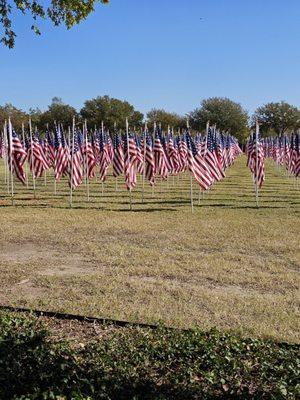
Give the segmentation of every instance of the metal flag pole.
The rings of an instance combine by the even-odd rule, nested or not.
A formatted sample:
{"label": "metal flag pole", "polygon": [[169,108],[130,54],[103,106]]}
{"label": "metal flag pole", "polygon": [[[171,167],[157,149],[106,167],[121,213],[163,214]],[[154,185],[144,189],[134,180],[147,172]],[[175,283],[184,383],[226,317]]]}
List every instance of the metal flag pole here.
{"label": "metal flag pole", "polygon": [[[56,158],[57,150],[55,146],[55,150],[54,167],[54,195],[56,195],[57,191],[56,174],[56,166],[57,162]],[[59,130],[58,132],[58,127],[56,123],[56,119],[54,122],[55,132],[56,136],[57,134],[58,140],[60,140],[60,137],[59,139],[58,134],[60,134]]]}
{"label": "metal flag pole", "polygon": [[145,183],[146,165],[146,140],[147,126],[147,122],[145,122],[144,132],[144,136],[143,149],[144,147],[143,156],[143,165],[142,188],[142,203],[144,203],[144,195]]}
{"label": "metal flag pole", "polygon": [[86,176],[87,194],[87,200],[89,203],[90,199],[90,190],[89,185],[88,168],[88,138],[87,121],[86,119],[84,124],[85,132],[85,142],[86,152],[85,156],[86,172]]}
{"label": "metal flag pole", "polygon": [[1,135],[2,139],[1,138],[2,144],[2,151],[4,166],[4,188],[6,184],[6,155],[5,157],[6,149],[5,134],[4,130],[2,133],[1,131]]}
{"label": "metal flag pole", "polygon": [[12,126],[11,121],[9,116],[8,123],[9,136],[10,148],[10,169],[11,187],[11,197],[12,205],[14,205],[14,187],[13,172],[12,155],[13,154],[12,147]]}
{"label": "metal flag pole", "polygon": [[257,119],[256,121],[256,129],[255,146],[256,160],[256,164],[255,169],[256,167],[255,185],[256,202],[256,206],[259,207],[259,196],[258,179],[258,144],[259,126]]}
{"label": "metal flag pole", "polygon": [[[191,208],[191,212],[194,213],[193,195],[193,183],[192,176],[190,173],[190,196]],[[186,123],[187,130],[189,133],[189,121],[187,118]]]}
{"label": "metal flag pole", "polygon": [[[102,119],[101,124],[101,128],[102,140],[103,152],[104,150],[104,123]],[[101,184],[101,194],[103,198],[104,192],[104,184],[102,179]]]}
{"label": "metal flag pole", "polygon": [[[128,166],[128,170],[130,167],[130,159],[129,142],[129,129],[128,118],[126,118],[126,135],[127,145],[127,149],[128,155],[127,153]],[[130,211],[132,211],[132,192],[131,185],[129,188],[130,206]],[[130,184],[130,182],[128,183]]]}
{"label": "metal flag pole", "polygon": [[[47,170],[45,170],[44,173],[45,174],[44,177],[44,185],[47,186]],[[49,126],[47,122],[46,127],[48,133],[48,126]],[[49,150],[49,143],[47,145]],[[48,141],[48,137],[46,140]]]}
{"label": "metal flag pole", "polygon": [[[29,164],[25,163],[25,167],[26,179],[26,184],[27,190],[29,186],[28,177],[28,165]],[[24,124],[22,121],[22,137],[23,145],[25,148],[25,131]]]}
{"label": "metal flag pole", "polygon": [[34,171],[33,160],[33,146],[32,129],[31,118],[29,118],[29,129],[30,133],[31,151],[31,168],[33,180],[34,198],[35,200],[36,198],[36,180]]}
{"label": "metal flag pole", "polygon": [[[114,122],[114,143],[116,143],[117,129],[117,124],[115,120]],[[118,179],[116,175],[115,180],[115,192],[119,191],[118,190]]]}
{"label": "metal flag pole", "polygon": [[73,202],[73,168],[74,150],[74,144],[75,126],[75,117],[73,117],[72,130],[72,148],[70,145],[71,157],[71,170],[70,177],[71,175],[70,188],[70,208],[72,208]]}
{"label": "metal flag pole", "polygon": [[4,126],[4,135],[5,153],[5,158],[4,162],[5,168],[5,184],[7,185],[7,189],[8,195],[10,192],[9,173],[9,167],[8,162],[9,164],[8,155],[8,151],[9,147],[8,146],[7,126],[7,122],[5,119]]}

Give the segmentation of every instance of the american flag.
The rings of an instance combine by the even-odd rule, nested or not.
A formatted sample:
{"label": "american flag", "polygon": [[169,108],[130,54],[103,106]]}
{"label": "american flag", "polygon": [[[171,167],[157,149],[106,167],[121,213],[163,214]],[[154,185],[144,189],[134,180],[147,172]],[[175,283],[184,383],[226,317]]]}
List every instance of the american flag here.
{"label": "american flag", "polygon": [[74,136],[74,144],[71,148],[71,156],[69,170],[69,186],[73,188],[73,189],[77,187],[81,184],[83,179],[82,160],[82,156],[79,145],[78,140],[78,135],[75,131]]}
{"label": "american flag", "polygon": [[292,145],[291,152],[291,157],[293,161],[293,165],[292,172],[295,176],[296,177],[298,177],[300,173],[300,134],[298,133],[293,135]]}
{"label": "american flag", "polygon": [[154,151],[155,169],[155,173],[160,176],[164,179],[166,179],[167,178],[169,173],[168,166],[167,156],[165,152],[164,148],[162,144],[162,139],[161,134],[158,130],[155,132],[154,147]]}
{"label": "american flag", "polygon": [[66,149],[66,145],[63,133],[61,132],[60,127],[56,127],[55,132],[54,138],[55,154],[55,161],[54,165],[55,177],[56,180],[60,180],[63,175],[67,172],[69,161],[69,152],[67,148]]}
{"label": "american flag", "polygon": [[106,137],[105,133],[101,131],[98,136],[100,153],[99,154],[99,173],[100,181],[103,182],[106,180],[107,171],[111,161],[110,158],[109,147],[107,146]]}
{"label": "american flag", "polygon": [[84,142],[81,148],[82,152],[83,160],[84,158],[87,170],[87,175],[89,179],[91,179],[95,177],[96,158],[94,152],[92,144],[88,139],[87,136],[87,132],[85,132],[84,135]]}
{"label": "american flag", "polygon": [[130,137],[130,134],[127,135],[123,137],[124,155],[124,165],[125,179],[125,183],[127,190],[131,190],[135,187],[137,182],[135,165],[133,161],[133,157],[135,154],[135,143],[134,138]]}
{"label": "american flag", "polygon": [[186,139],[184,134],[183,136],[179,137],[178,140],[178,146],[180,165],[180,172],[184,172],[186,170],[188,163],[188,158],[187,160],[188,154],[187,144]]}
{"label": "american flag", "polygon": [[249,138],[248,143],[247,149],[248,155],[247,165],[248,165],[253,175],[253,179],[256,186],[260,188],[262,185],[265,179],[264,155],[263,147],[256,132],[253,132],[252,136]]}
{"label": "american flag", "polygon": [[28,152],[28,160],[30,167],[31,172],[32,172],[35,178],[41,177],[44,171],[50,168],[45,155],[41,144],[38,133],[36,132],[33,137],[30,141]]}
{"label": "american flag", "polygon": [[136,169],[138,173],[143,174],[144,165],[144,161],[141,149],[141,143],[139,138],[135,134],[135,150],[133,158],[133,162],[135,163]]}
{"label": "american flag", "polygon": [[49,131],[47,131],[45,136],[44,147],[44,151],[48,165],[51,167],[54,167],[55,159],[55,149],[52,135],[51,134]]}
{"label": "american flag", "polygon": [[208,167],[199,151],[197,151],[196,147],[189,133],[187,131],[186,135],[187,151],[187,156],[188,168],[190,172],[194,177],[199,185],[203,190],[207,190],[212,184],[214,180],[213,179],[209,172]]}
{"label": "american flag", "polygon": [[171,168],[171,173],[173,174],[177,174],[180,170],[180,161],[179,156],[178,149],[174,141],[174,139],[171,135],[168,140],[167,149],[167,153],[169,160]]}
{"label": "american flag", "polygon": [[18,180],[24,184],[26,183],[26,175],[23,166],[26,160],[27,154],[16,132],[12,128],[12,134],[11,143],[10,145],[9,131],[8,133],[8,137],[7,141],[8,145],[8,162],[9,168],[11,172],[15,173]]}
{"label": "american flag", "polygon": [[215,154],[215,144],[211,129],[209,128],[207,135],[206,146],[206,150],[204,155],[204,159],[210,169],[210,172],[215,181],[220,181],[222,177],[222,174],[219,165],[218,161]]}
{"label": "american flag", "polygon": [[114,136],[114,143],[113,141],[114,147],[114,155],[112,165],[113,163],[113,176],[116,177],[123,174],[124,172],[124,154],[121,140],[120,135],[116,132]]}
{"label": "american flag", "polygon": [[144,153],[145,161],[145,176],[146,178],[149,182],[152,187],[155,183],[155,161],[154,156],[152,139],[147,131],[145,133],[145,141],[146,139],[145,148],[145,155]]}

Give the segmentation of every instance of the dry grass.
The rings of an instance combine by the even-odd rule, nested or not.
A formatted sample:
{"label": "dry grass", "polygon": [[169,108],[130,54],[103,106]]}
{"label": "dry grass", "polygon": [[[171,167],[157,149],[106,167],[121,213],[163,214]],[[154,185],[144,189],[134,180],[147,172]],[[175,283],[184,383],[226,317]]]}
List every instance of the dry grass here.
{"label": "dry grass", "polygon": [[300,251],[299,243],[300,231],[300,213],[299,190],[295,189],[293,180],[269,163],[267,167],[267,179],[262,192],[261,207],[256,210],[249,170],[245,166],[245,158],[240,158],[227,174],[227,178],[200,199],[199,206],[195,183],[195,213],[191,214],[189,204],[189,176],[158,184],[153,197],[151,189],[147,187],[144,204],[141,200],[141,191],[133,193],[134,212],[129,212],[128,196],[120,180],[116,193],[114,180],[110,177],[101,194],[101,184],[90,184],[91,202],[85,202],[85,187],[81,188],[74,196],[74,209],[68,209],[68,190],[65,182],[58,183],[56,196],[52,195],[53,179],[45,188],[43,179],[38,182],[37,199],[33,200],[33,191],[17,185],[15,207],[11,207],[4,182],[3,167],[0,177],[0,304],[5,304],[143,322],[163,321],[167,325],[185,327],[198,325],[202,328],[216,327],[241,331],[246,335],[272,337],[280,340],[299,341],[298,306]]}

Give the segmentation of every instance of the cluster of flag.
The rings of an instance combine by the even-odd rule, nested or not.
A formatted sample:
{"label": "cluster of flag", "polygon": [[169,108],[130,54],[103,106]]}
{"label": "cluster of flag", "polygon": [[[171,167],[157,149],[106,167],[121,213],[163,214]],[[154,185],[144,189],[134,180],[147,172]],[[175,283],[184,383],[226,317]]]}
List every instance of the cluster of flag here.
{"label": "cluster of flag", "polygon": [[155,185],[157,178],[167,179],[169,175],[176,175],[185,171],[189,171],[204,192],[215,183],[225,177],[225,171],[234,161],[237,156],[242,153],[236,138],[218,131],[214,128],[208,128],[205,135],[197,134],[193,137],[188,129],[176,135],[170,130],[164,132],[155,126],[151,133],[147,128],[138,133],[127,129],[125,133],[115,131],[112,135],[104,127],[89,133],[85,126],[81,131],[74,126],[72,131],[64,132],[60,125],[55,126],[54,132],[47,131],[42,137],[37,131],[27,134],[23,131],[21,137],[16,133],[9,122],[0,140],[0,157],[7,155],[6,159],[9,170],[25,185],[26,179],[24,165],[26,161],[34,178],[39,178],[52,167],[56,182],[64,176],[68,177],[69,184],[72,189],[76,188],[82,183],[84,178],[89,179],[95,178],[98,172],[100,182],[105,182],[110,166],[114,177],[123,176],[127,190],[133,189],[137,183],[137,174],[142,174],[151,186]]}
{"label": "cluster of flag", "polygon": [[284,166],[290,174],[296,177],[300,175],[300,132],[292,134],[290,138],[286,135],[278,137],[270,137],[262,139],[262,144],[264,151],[265,156],[273,159],[278,166]]}
{"label": "cluster of flag", "polygon": [[256,131],[252,132],[246,143],[245,152],[247,156],[247,165],[252,173],[253,177],[254,184],[256,188],[261,188],[262,185],[265,179],[265,154],[263,144],[260,138],[258,125]]}
{"label": "cluster of flag", "polygon": [[248,139],[246,144],[247,164],[252,172],[255,185],[259,188],[261,187],[265,179],[265,158],[272,158],[278,166],[285,166],[288,172],[293,176],[298,177],[300,173],[300,133],[294,133],[289,137],[285,135],[274,137],[260,138],[258,127],[255,132],[252,133]]}

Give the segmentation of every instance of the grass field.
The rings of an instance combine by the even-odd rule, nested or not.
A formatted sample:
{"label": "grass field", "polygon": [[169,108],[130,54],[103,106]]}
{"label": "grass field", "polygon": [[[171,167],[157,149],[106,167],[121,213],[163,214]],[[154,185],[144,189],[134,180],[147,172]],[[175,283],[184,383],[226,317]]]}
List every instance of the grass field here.
{"label": "grass field", "polygon": [[141,183],[133,194],[133,212],[129,212],[129,198],[120,179],[116,192],[115,180],[110,177],[102,190],[100,183],[90,183],[90,202],[86,201],[85,186],[74,193],[74,208],[69,210],[68,187],[65,181],[57,184],[57,194],[53,195],[53,178],[48,175],[46,187],[43,179],[37,182],[37,199],[33,199],[33,190],[16,185],[15,208],[11,204],[4,181],[4,169],[1,163],[0,179],[0,304],[151,323],[161,321],[167,325],[181,327],[200,326],[203,330],[215,326],[221,329],[238,331],[247,336],[271,337],[280,340],[299,342],[299,325],[300,205],[300,191],[295,188],[293,179],[288,177],[271,162],[266,165],[266,181],[261,192],[260,209],[256,208],[250,172],[245,166],[245,158],[241,157],[227,172],[227,177],[200,199],[194,182],[195,213],[190,213],[189,175],[158,184],[154,192],[147,185],[144,204],[141,200]]}

